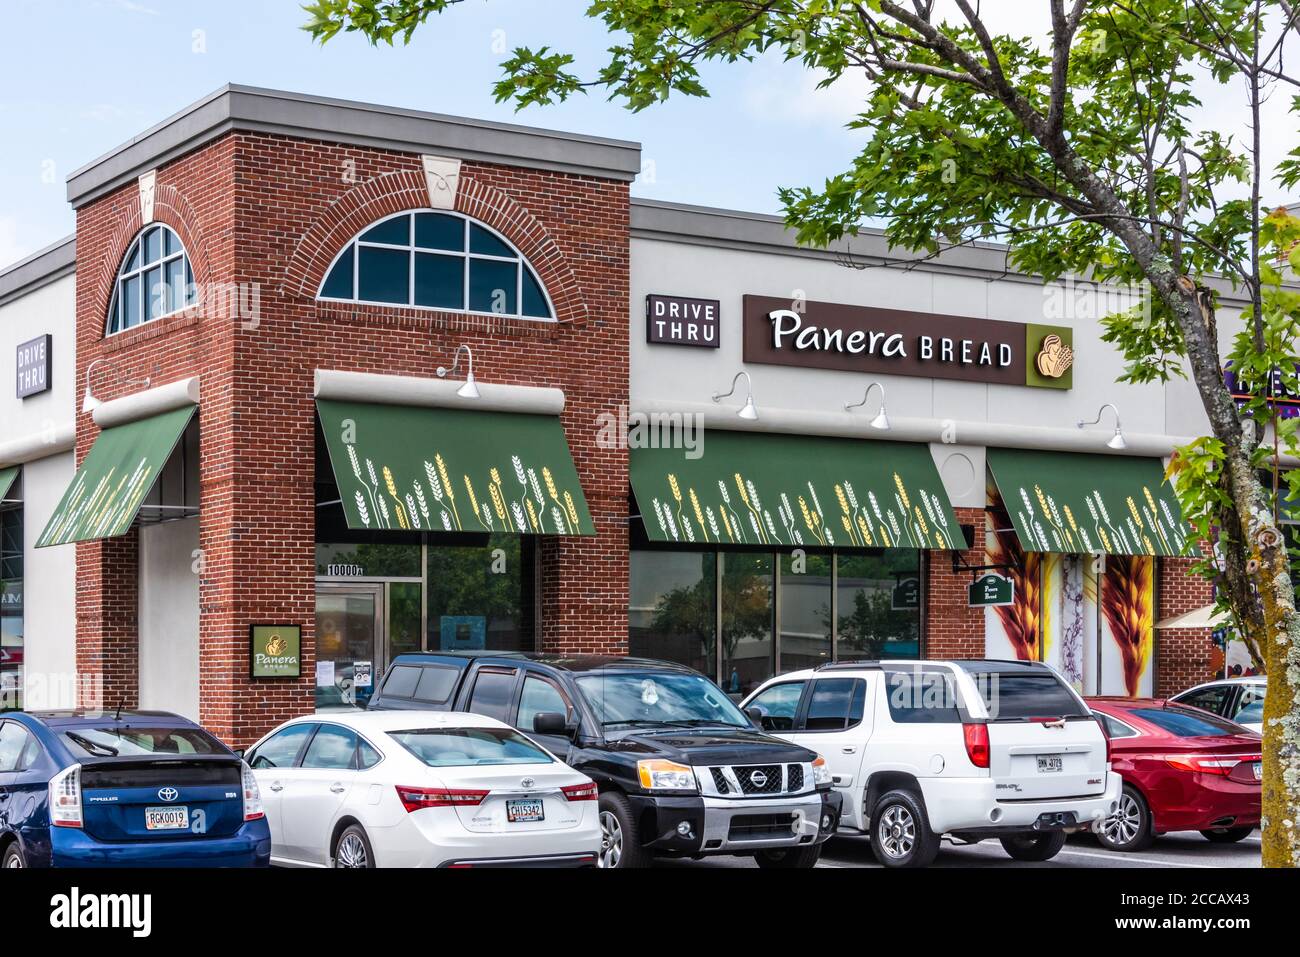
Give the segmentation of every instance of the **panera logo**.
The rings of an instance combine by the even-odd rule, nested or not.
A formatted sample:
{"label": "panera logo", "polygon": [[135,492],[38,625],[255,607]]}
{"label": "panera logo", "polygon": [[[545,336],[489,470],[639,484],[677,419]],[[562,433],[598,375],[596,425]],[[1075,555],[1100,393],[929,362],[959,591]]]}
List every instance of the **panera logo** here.
{"label": "panera logo", "polygon": [[1071,348],[1063,343],[1059,336],[1052,334],[1044,338],[1039,352],[1036,359],[1036,367],[1043,376],[1055,379],[1059,378],[1071,368],[1073,361],[1073,353]]}

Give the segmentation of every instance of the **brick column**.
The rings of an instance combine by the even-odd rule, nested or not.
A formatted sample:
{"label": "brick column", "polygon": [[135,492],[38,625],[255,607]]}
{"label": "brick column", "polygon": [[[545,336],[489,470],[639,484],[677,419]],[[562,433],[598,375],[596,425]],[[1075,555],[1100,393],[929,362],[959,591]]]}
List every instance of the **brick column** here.
{"label": "brick column", "polygon": [[[1161,629],[1155,633],[1156,681],[1155,695],[1162,697],[1174,694],[1195,684],[1217,677],[1210,629],[1187,629]],[[1209,604],[1214,600],[1212,584],[1190,570],[1194,560],[1187,558],[1158,558],[1157,563],[1157,621],[1183,614]]]}
{"label": "brick column", "polygon": [[77,543],[76,622],[76,648],[77,672],[80,677],[77,703],[81,707],[110,709],[138,707],[138,533],[133,529],[125,537]]}
{"label": "brick column", "polygon": [[[952,572],[952,552],[930,550],[927,580],[926,619],[926,643],[923,653],[926,658],[982,658],[985,651],[984,609],[968,607],[968,589],[971,579],[970,572]],[[959,523],[975,527],[970,550],[957,553],[958,559],[965,565],[985,565],[984,548],[985,526],[984,509],[968,507],[953,509]]]}

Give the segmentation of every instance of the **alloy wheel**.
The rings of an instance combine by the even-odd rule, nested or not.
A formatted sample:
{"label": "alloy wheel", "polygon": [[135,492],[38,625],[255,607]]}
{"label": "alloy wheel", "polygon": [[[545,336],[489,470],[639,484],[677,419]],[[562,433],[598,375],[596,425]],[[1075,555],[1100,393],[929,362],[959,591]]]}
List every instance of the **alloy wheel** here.
{"label": "alloy wheel", "polygon": [[1107,841],[1114,845],[1124,845],[1133,841],[1140,832],[1142,813],[1135,798],[1125,792],[1120,799],[1117,811],[1106,819],[1103,825],[1103,834]]}
{"label": "alloy wheel", "polygon": [[602,837],[602,841],[598,859],[598,867],[603,868],[617,868],[622,857],[623,845],[623,834],[621,826],[616,815],[609,811],[602,811],[599,816]]}
{"label": "alloy wheel", "polygon": [[340,841],[336,851],[335,868],[363,869],[368,867],[368,857],[364,843],[358,834],[348,833]]}
{"label": "alloy wheel", "polygon": [[22,869],[24,865],[21,855],[17,854],[12,854],[4,861],[4,869]]}
{"label": "alloy wheel", "polygon": [[878,844],[890,858],[899,859],[907,857],[912,851],[916,842],[916,827],[914,818],[907,808],[897,803],[888,807],[882,816],[877,827]]}

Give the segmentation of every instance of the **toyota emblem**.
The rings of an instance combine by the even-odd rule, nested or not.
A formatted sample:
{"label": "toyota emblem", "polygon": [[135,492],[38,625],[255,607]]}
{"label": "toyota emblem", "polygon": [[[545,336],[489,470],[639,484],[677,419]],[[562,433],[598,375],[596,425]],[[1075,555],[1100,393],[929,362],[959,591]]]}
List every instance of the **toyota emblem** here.
{"label": "toyota emblem", "polygon": [[172,802],[176,800],[179,793],[177,789],[173,787],[163,787],[157,792],[159,799],[165,802]]}
{"label": "toyota emblem", "polygon": [[768,783],[768,777],[762,770],[756,770],[751,773],[750,778],[751,783],[757,788],[762,788]]}
{"label": "toyota emblem", "polygon": [[535,779],[529,777],[525,777],[520,782],[521,786],[526,789],[532,789],[535,785]]}

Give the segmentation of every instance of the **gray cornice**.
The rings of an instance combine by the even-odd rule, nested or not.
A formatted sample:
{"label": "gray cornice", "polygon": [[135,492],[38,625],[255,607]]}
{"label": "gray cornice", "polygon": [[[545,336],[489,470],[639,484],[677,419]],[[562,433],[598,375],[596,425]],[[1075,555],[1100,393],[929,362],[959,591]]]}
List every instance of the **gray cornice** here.
{"label": "gray cornice", "polygon": [[0,307],[55,281],[64,276],[73,274],[76,268],[75,253],[75,236],[68,236],[20,261],[0,270]]}
{"label": "gray cornice", "polygon": [[415,153],[432,153],[458,158],[630,181],[640,171],[640,144],[633,142],[238,85],[227,85],[72,173],[67,182],[68,201],[76,208],[124,185],[145,172],[212,141],[230,131],[259,132]]}

